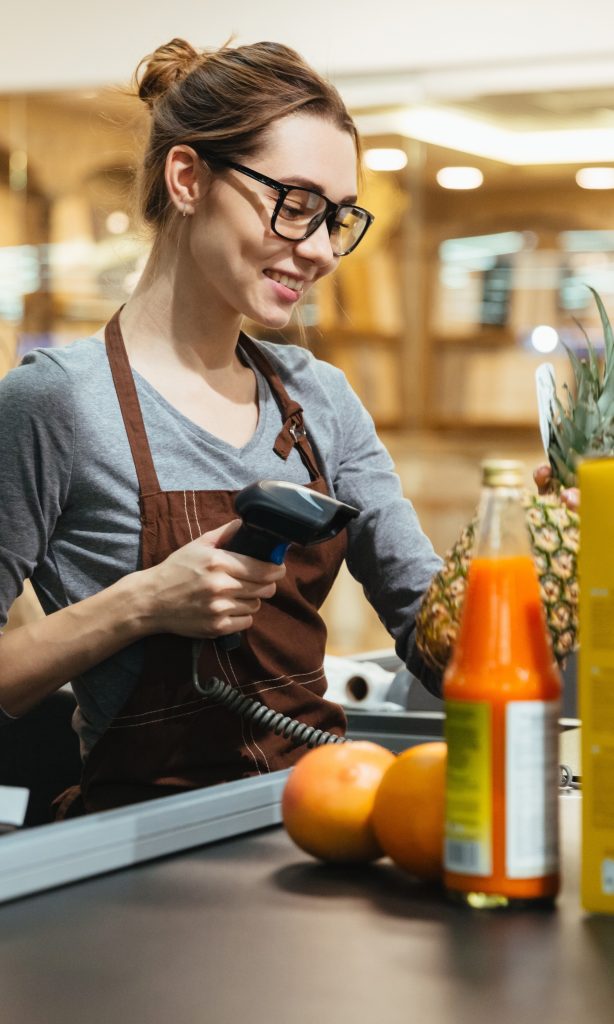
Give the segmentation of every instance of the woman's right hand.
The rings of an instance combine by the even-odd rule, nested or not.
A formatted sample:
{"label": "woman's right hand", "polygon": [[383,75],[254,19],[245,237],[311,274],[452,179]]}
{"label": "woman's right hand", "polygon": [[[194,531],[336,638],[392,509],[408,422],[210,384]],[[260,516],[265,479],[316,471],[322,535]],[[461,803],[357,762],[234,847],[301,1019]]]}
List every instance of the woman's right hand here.
{"label": "woman's right hand", "polygon": [[[552,471],[549,465],[545,464],[537,467],[533,473],[533,477],[540,494],[548,494],[552,489]],[[573,487],[560,490],[560,497],[570,510],[575,512],[579,512],[580,500],[580,493],[578,487]]]}
{"label": "woman's right hand", "polygon": [[205,534],[175,551],[161,563],[140,573],[144,590],[145,619],[143,632],[150,634],[167,632],[198,639],[211,638],[244,630],[250,627],[263,599],[269,599],[274,595],[278,581],[285,575],[285,566],[266,562],[223,549],[241,526],[238,519]]}

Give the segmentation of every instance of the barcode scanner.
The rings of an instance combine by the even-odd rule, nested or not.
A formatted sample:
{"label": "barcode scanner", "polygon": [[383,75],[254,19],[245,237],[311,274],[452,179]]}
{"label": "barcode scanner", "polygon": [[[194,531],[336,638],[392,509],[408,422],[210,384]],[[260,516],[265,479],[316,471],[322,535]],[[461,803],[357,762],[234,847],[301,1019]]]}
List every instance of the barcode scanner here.
{"label": "barcode scanner", "polygon": [[[295,544],[306,546],[320,543],[334,537],[353,519],[359,515],[359,509],[317,492],[306,486],[280,481],[259,481],[241,490],[235,500],[235,509],[243,522],[225,549],[272,563],[282,564],[289,546]],[[217,637],[216,644],[225,651],[233,650],[241,644],[241,632]]]}

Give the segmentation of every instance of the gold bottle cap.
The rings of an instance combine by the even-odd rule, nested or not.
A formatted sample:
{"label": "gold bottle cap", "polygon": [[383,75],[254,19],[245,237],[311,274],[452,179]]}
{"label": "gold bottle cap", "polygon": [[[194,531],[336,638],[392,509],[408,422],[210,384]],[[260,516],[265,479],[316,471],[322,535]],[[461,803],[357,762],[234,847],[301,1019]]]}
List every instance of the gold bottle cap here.
{"label": "gold bottle cap", "polygon": [[481,462],[482,478],[482,485],[490,487],[501,487],[518,488],[523,486],[524,474],[524,466],[521,461],[506,459],[486,459]]}

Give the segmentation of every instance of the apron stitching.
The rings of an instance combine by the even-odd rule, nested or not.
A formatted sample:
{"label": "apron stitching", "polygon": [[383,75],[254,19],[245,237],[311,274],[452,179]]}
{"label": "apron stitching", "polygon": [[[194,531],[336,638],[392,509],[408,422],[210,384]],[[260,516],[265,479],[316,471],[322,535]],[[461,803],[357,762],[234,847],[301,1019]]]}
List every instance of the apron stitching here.
{"label": "apron stitching", "polygon": [[187,505],[187,492],[183,491],[184,506],[186,518],[190,535],[190,541],[194,540],[194,538],[190,521]]}
{"label": "apron stitching", "polygon": [[[249,683],[243,684],[246,686],[254,686],[263,683],[274,683],[280,680],[290,678],[287,674],[283,674],[276,677],[263,678],[259,680],[250,680]],[[314,669],[301,673],[293,674],[291,678],[295,680],[303,679],[303,684],[310,681],[302,678],[320,672],[321,674],[324,667],[323,664]]]}
{"label": "apron stitching", "polygon": [[[289,685],[294,684],[302,686],[306,686],[325,678],[324,673],[319,674],[321,675],[307,681],[299,682],[293,677],[288,676],[280,678],[284,678],[287,682],[281,682],[274,686],[270,686],[256,691],[258,694],[270,692]],[[246,695],[250,695],[247,692]]]}
{"label": "apron stitching", "polygon": [[224,706],[219,703],[214,703],[206,704],[203,701],[203,706],[198,709],[193,709],[190,711],[161,717],[144,722],[136,722],[121,724],[122,725],[113,724],[109,726],[107,731],[114,730],[136,728],[146,727],[153,724],[157,724],[163,722],[169,722],[181,717],[188,717],[208,710],[212,710]]}
{"label": "apron stitching", "polygon": [[[244,719],[241,717],[241,733],[243,742],[246,748],[253,760],[259,774],[262,774],[257,758],[251,748],[245,736],[244,723]],[[220,659],[219,651],[216,644],[214,644],[215,655],[220,669],[224,676],[225,681],[230,684],[230,680],[226,671]],[[237,684],[240,693],[242,693],[241,687]]]}
{"label": "apron stitching", "polygon": [[[253,728],[253,723],[250,719],[249,724],[250,737],[253,743],[262,756],[266,765],[267,772],[270,772],[270,767],[266,755],[254,737]],[[230,657],[230,652],[226,652],[226,656],[230,672],[231,672],[236,685],[242,694],[246,693],[240,684],[237,679]]]}
{"label": "apron stitching", "polygon": [[201,698],[172,705],[153,709],[143,712],[137,714],[117,716],[115,717],[115,721],[142,718],[152,714],[156,714],[174,710],[192,705],[208,703],[206,697]]}
{"label": "apron stitching", "polygon": [[[244,684],[245,688],[242,692],[246,695],[250,694],[247,687],[252,687],[261,682],[268,682],[275,683],[282,679],[290,682],[294,682],[298,685],[307,685],[325,677],[321,671],[322,665],[315,669],[308,672],[295,674],[291,677],[283,675]],[[207,698],[201,698],[191,701],[186,701],[178,704],[152,709],[148,711],[136,714],[115,716],[115,721],[120,721],[145,717],[149,715],[170,711],[196,704],[202,704],[207,703]],[[279,686],[271,686],[259,692],[265,692],[285,686],[287,682],[279,682]],[[302,677],[311,676],[316,672],[322,673],[313,679],[303,679]],[[218,702],[210,706],[219,706]]]}
{"label": "apron stitching", "polygon": [[[145,727],[162,722],[172,721],[181,717],[188,717],[209,710],[214,710],[224,705],[221,702],[209,703],[204,699],[201,707],[193,709],[189,711],[168,715],[142,722],[129,722],[119,725],[114,723],[107,728],[113,730]],[[282,688],[295,682],[295,680],[287,677],[287,681],[276,686],[267,689],[274,690]],[[252,751],[251,751],[243,735],[246,748],[254,759],[260,774],[262,774]],[[253,741],[263,755],[266,762],[266,757],[259,746],[256,740],[252,737]],[[324,674],[316,679],[311,682],[316,682],[320,678],[324,678]],[[260,690],[261,694],[269,690]],[[152,714],[157,713],[152,711],[145,714]],[[158,713],[164,710],[165,709],[158,709]],[[178,705],[175,707],[181,707],[187,705]]]}
{"label": "apron stitching", "polygon": [[195,496],[195,492],[193,489],[192,493],[192,498],[194,510],[194,515],[198,531],[199,536],[202,536],[202,529],[200,525],[198,517],[196,500]]}

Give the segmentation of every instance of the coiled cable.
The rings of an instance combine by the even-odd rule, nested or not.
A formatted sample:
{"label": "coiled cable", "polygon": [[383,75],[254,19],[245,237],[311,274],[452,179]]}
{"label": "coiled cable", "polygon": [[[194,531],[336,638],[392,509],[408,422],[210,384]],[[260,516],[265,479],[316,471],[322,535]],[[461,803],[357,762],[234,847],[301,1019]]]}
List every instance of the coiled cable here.
{"label": "coiled cable", "polygon": [[257,699],[243,695],[237,688],[212,675],[204,684],[200,681],[198,673],[198,662],[201,646],[200,642],[194,642],[192,646],[192,670],[194,687],[202,696],[220,703],[229,710],[239,715],[246,720],[263,727],[289,740],[295,746],[305,745],[310,748],[331,743],[344,743],[349,741],[346,737],[333,734],[301,722],[273,709],[269,708]]}
{"label": "coiled cable", "polygon": [[[293,745],[298,746],[305,745],[310,748],[331,743],[339,743],[352,742],[350,737],[336,735],[306,724],[267,707],[259,700],[244,695],[235,687],[214,676],[202,684],[198,675],[198,661],[201,649],[201,642],[195,640],[192,645],[192,671],[194,688],[204,697],[217,701],[229,710],[248,720],[290,740]],[[572,768],[562,763],[559,767],[559,790],[566,791],[582,788],[580,782],[574,778]]]}

